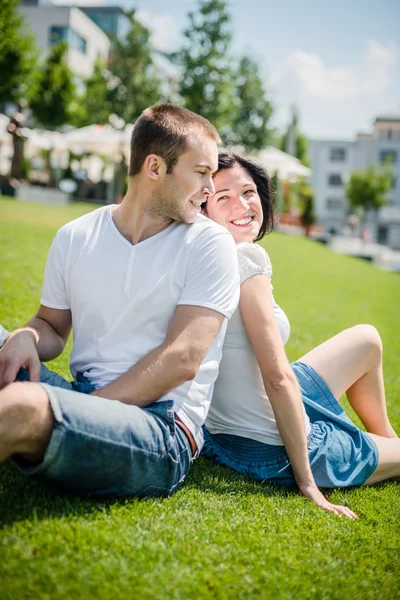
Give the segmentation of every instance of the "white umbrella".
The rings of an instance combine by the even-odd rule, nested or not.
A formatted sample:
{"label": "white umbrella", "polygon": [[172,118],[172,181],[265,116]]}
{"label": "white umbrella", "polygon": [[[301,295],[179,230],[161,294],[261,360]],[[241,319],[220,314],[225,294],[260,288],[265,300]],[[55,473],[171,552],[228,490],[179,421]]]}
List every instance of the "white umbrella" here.
{"label": "white umbrella", "polygon": [[124,140],[124,133],[115,129],[110,125],[92,125],[73,130],[62,134],[69,148],[73,143],[78,145],[84,150],[106,156],[117,161],[120,151],[120,147]]}
{"label": "white umbrella", "polygon": [[10,122],[10,118],[3,114],[0,114],[0,142],[6,142],[10,141],[11,143],[11,137],[8,131],[8,126]]}
{"label": "white umbrella", "polygon": [[295,181],[300,177],[310,177],[312,173],[311,169],[305,166],[296,158],[276,148],[269,146],[258,154],[257,159],[267,170],[271,177],[276,171],[280,179],[284,180]]}
{"label": "white umbrella", "polygon": [[30,129],[24,128],[23,132],[25,137],[27,138],[27,143],[30,148],[36,148],[50,150],[50,149],[63,151],[69,149],[67,142],[62,134],[56,131],[47,131],[36,129]]}

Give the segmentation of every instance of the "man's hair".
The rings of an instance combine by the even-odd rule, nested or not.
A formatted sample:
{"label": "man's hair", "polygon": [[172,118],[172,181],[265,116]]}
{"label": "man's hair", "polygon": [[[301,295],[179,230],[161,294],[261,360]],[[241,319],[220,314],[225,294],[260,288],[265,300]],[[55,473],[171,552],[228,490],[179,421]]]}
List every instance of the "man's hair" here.
{"label": "man's hair", "polygon": [[142,168],[146,157],[151,154],[156,154],[163,158],[167,166],[167,173],[171,173],[181,154],[188,150],[190,137],[196,135],[209,137],[217,143],[221,141],[216,129],[208,120],[184,108],[170,104],[162,104],[152,106],[144,110],[134,125],[131,140],[129,171],[129,176],[137,175]]}
{"label": "man's hair", "polygon": [[263,220],[258,234],[254,241],[259,241],[268,233],[273,229],[274,222],[273,192],[270,178],[267,172],[261,164],[252,159],[246,158],[234,153],[220,153],[218,159],[218,168],[217,173],[222,170],[231,169],[237,165],[245,170],[255,183],[260,199],[263,212]]}

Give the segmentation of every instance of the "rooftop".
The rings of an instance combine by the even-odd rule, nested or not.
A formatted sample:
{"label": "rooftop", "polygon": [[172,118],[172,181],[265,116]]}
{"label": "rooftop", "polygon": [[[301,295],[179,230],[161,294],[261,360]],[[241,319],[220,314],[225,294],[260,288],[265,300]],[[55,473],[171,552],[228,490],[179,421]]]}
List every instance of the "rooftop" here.
{"label": "rooftop", "polygon": [[377,116],[375,120],[375,123],[380,122],[400,123],[400,115],[388,115],[386,116]]}

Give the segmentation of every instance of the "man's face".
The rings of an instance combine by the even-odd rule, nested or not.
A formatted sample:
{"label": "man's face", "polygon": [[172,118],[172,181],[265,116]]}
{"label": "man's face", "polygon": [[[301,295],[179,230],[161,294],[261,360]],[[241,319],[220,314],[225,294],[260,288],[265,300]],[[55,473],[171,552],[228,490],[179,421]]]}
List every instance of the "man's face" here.
{"label": "man's face", "polygon": [[171,173],[165,175],[158,191],[154,196],[150,209],[152,215],[161,217],[189,224],[194,222],[200,210],[201,204],[206,200],[207,196],[214,194],[215,189],[211,175],[218,169],[218,151],[216,141],[206,137],[193,138],[189,141],[188,150],[181,155]]}

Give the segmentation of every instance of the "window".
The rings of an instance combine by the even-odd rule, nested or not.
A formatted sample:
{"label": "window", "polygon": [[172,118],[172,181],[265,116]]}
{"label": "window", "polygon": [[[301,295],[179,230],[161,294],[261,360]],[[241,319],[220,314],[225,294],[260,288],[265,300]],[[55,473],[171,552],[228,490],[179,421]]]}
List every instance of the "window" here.
{"label": "window", "polygon": [[338,174],[330,174],[328,177],[328,184],[331,186],[336,186],[334,187],[342,186],[343,184],[341,175],[340,173]]}
{"label": "window", "polygon": [[79,51],[84,54],[86,53],[87,45],[86,40],[73,30],[74,29],[69,28],[69,33],[68,42],[71,47]]}
{"label": "window", "polygon": [[391,189],[394,190],[396,189],[397,180],[395,176],[392,175],[392,182]]}
{"label": "window", "polygon": [[344,162],[346,159],[346,149],[341,147],[334,147],[330,149],[330,160],[333,162]]}
{"label": "window", "polygon": [[386,245],[388,242],[389,233],[388,228],[387,226],[380,225],[377,229],[377,240],[378,244]]}
{"label": "window", "polygon": [[51,26],[49,34],[49,42],[51,46],[56,44],[62,41],[66,41],[70,47],[75,49],[84,54],[86,53],[87,43],[85,39],[79,35],[76,31],[69,27],[55,26]]}
{"label": "window", "polygon": [[328,210],[337,211],[342,209],[342,201],[341,199],[333,198],[328,198],[326,201],[326,207]]}
{"label": "window", "polygon": [[392,163],[396,163],[397,161],[397,151],[395,150],[389,149],[387,150],[381,150],[380,153],[380,160],[382,163],[387,162]]}
{"label": "window", "polygon": [[53,26],[50,28],[49,37],[49,44],[52,46],[62,41],[67,41],[68,32],[68,28],[66,27],[57,26]]}

